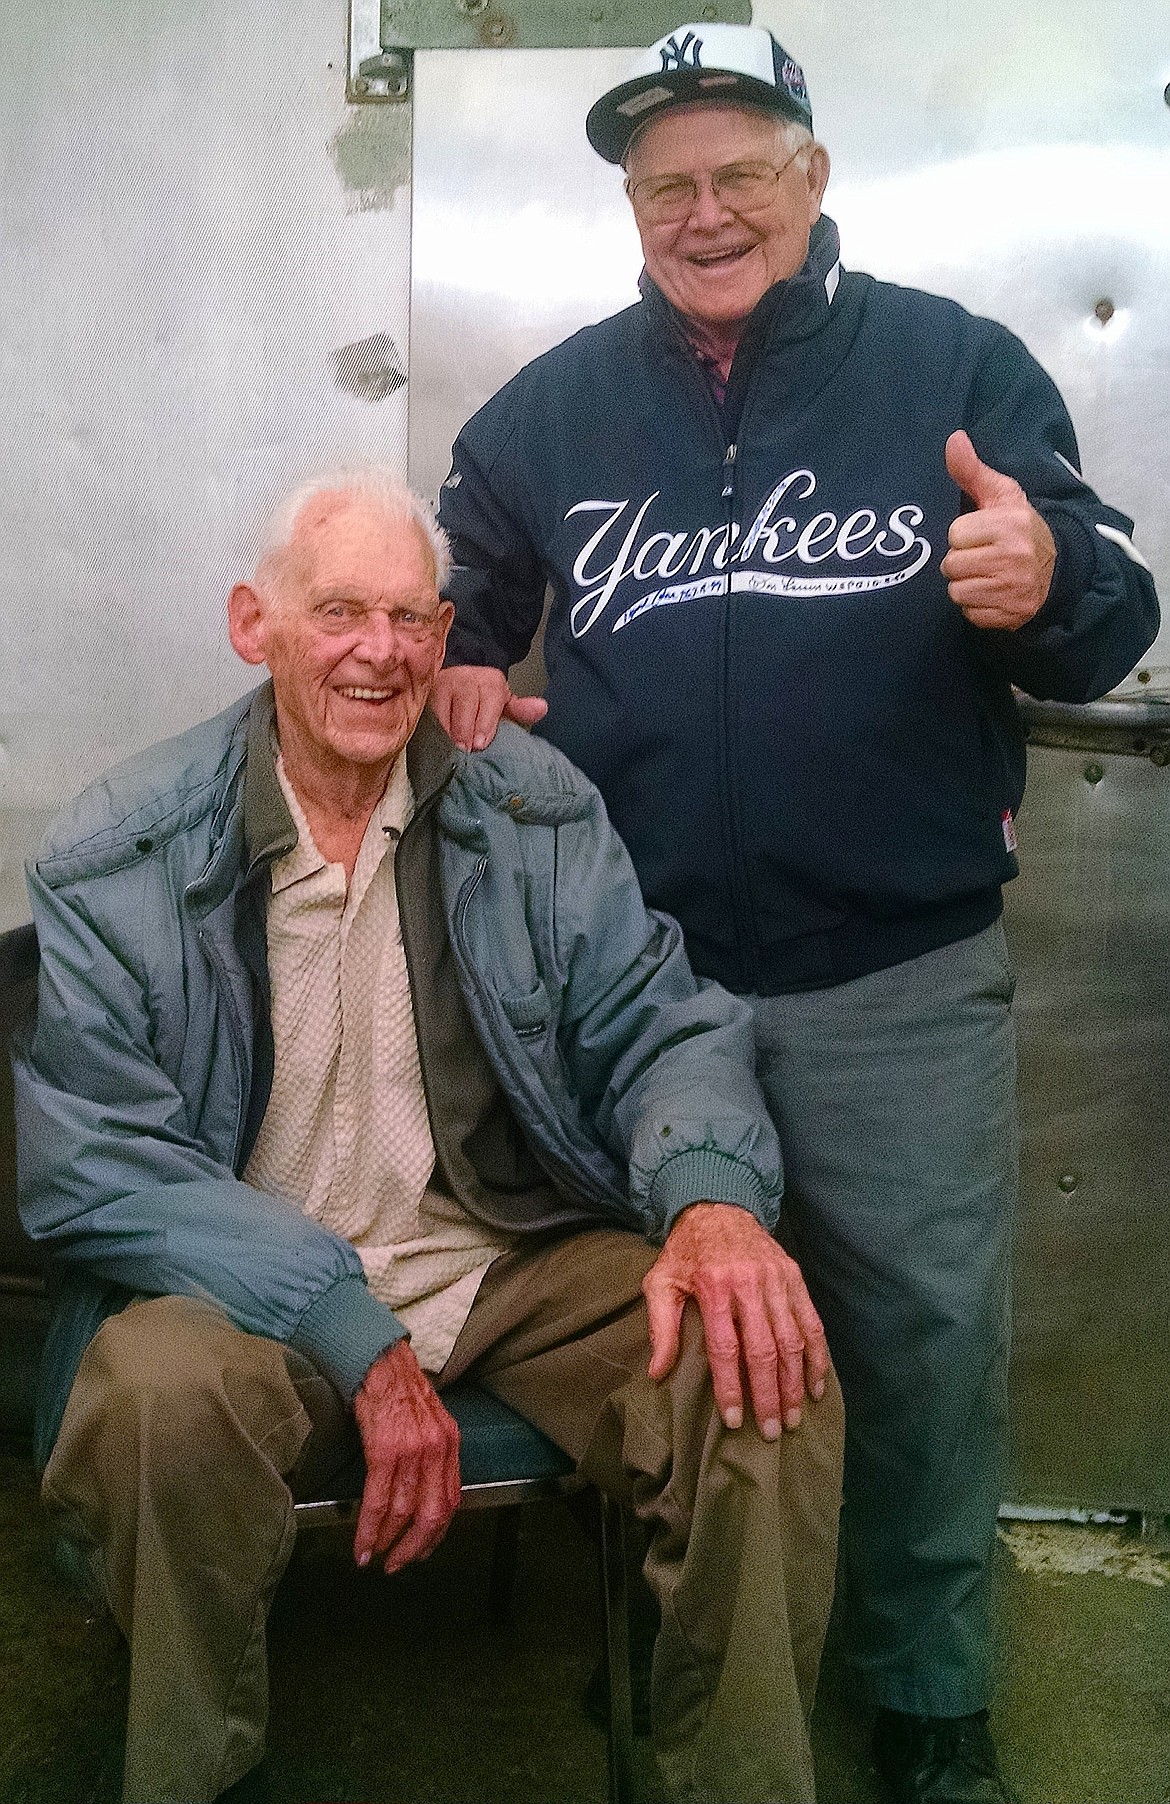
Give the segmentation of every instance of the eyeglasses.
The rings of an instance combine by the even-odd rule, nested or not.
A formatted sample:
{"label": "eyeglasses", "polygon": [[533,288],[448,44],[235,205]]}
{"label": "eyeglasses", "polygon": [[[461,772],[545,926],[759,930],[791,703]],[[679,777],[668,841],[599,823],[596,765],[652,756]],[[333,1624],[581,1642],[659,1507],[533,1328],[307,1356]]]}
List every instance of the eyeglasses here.
{"label": "eyeglasses", "polygon": [[400,641],[421,645],[434,636],[440,624],[440,611],[429,612],[404,606],[393,608],[370,608],[359,602],[347,600],[329,600],[312,609],[312,621],[320,633],[335,637],[357,636],[363,632],[375,614],[382,612],[393,635]]}
{"label": "eyeglasses", "polygon": [[[806,146],[802,145],[779,167],[769,163],[753,161],[735,162],[710,172],[706,178],[716,199],[733,212],[748,213],[762,209],[772,202],[781,176]],[[645,177],[634,183],[627,181],[626,191],[637,213],[650,224],[680,223],[690,215],[700,196],[702,176],[679,173]]]}

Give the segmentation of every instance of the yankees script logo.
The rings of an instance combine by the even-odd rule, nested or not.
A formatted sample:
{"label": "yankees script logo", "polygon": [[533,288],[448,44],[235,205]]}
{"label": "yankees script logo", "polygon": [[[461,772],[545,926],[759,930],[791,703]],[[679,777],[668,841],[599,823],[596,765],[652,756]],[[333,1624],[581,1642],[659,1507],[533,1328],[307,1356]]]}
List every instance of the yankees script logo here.
{"label": "yankees script logo", "polygon": [[[807,502],[817,487],[814,472],[803,467],[788,473],[773,487],[745,534],[737,523],[717,528],[702,526],[689,532],[645,531],[660,491],[652,492],[631,515],[631,500],[590,500],[577,503],[565,515],[566,522],[578,516],[600,515],[600,523],[582,548],[572,568],[580,594],[570,609],[571,632],[580,639],[596,625],[627,578],[641,585],[655,578],[684,578],[641,595],[611,622],[613,634],[652,609],[730,592],[805,597],[825,597],[881,591],[905,582],[927,563],[933,547],[917,530],[925,515],[913,502],[894,507],[883,524],[873,508],[860,507],[843,519],[829,510],[780,513],[781,504]],[[862,572],[848,566],[878,558],[895,567]],[[807,576],[801,570],[831,561],[833,572]]]}

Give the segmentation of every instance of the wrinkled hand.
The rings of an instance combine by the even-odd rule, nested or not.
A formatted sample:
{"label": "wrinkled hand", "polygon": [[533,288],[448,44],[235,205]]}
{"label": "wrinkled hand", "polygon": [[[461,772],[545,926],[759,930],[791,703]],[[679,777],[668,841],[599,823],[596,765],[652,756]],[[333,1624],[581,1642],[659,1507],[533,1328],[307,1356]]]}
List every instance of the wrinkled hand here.
{"label": "wrinkled hand", "polygon": [[1015,630],[1034,617],[1047,597],[1056,560],[1056,543],[1043,517],[1031,506],[1022,487],[1014,479],[982,463],[965,431],[957,431],[949,436],[945,450],[947,469],[953,480],[976,505],[974,511],[961,514],[950,524],[948,552],[941,565],[951,598],[975,627]]}
{"label": "wrinkled hand", "polygon": [[452,666],[439,672],[430,699],[431,706],[446,732],[464,750],[482,750],[493,740],[500,718],[506,718],[522,726],[531,727],[547,714],[548,704],[540,697],[515,697],[504,674],[494,667]]}
{"label": "wrinkled hand", "polygon": [[677,1217],[660,1255],[642,1283],[648,1310],[652,1355],[648,1371],[651,1380],[661,1380],[672,1369],[678,1354],[680,1324],[687,1296],[694,1297],[700,1307],[716,1402],[726,1427],[738,1428],[743,1422],[743,1372],[745,1368],[754,1415],[764,1439],[777,1440],[783,1427],[798,1427],[805,1393],[820,1399],[830,1364],[824,1331],[796,1263],[746,1210],[731,1204],[696,1203]]}
{"label": "wrinkled hand", "polygon": [[354,1400],[354,1410],[361,1435],[367,1470],[354,1544],[356,1564],[366,1566],[374,1554],[386,1554],[385,1569],[388,1574],[430,1554],[442,1538],[460,1499],[459,1429],[418,1364],[408,1342],[403,1340],[381,1355],[370,1368]]}

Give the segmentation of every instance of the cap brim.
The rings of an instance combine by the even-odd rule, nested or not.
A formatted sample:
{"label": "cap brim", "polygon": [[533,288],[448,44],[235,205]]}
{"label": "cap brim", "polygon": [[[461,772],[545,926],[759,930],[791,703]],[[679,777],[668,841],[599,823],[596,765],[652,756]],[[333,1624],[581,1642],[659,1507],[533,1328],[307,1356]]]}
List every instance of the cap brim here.
{"label": "cap brim", "polygon": [[609,91],[594,103],[586,117],[586,133],[591,146],[606,162],[621,164],[633,136],[647,124],[675,105],[699,102],[745,104],[788,119],[811,130],[811,113],[803,110],[784,90],[751,75],[728,70],[690,68],[640,76]]}

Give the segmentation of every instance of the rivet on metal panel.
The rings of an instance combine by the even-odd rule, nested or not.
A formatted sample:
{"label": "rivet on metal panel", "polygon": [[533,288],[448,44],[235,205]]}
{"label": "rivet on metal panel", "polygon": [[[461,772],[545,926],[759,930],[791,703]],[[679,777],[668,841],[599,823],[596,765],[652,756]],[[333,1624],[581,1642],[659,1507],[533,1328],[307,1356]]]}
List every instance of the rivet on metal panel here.
{"label": "rivet on metal panel", "polygon": [[515,21],[509,17],[497,15],[482,19],[480,27],[481,39],[487,44],[499,47],[513,43],[519,35]]}
{"label": "rivet on metal panel", "polygon": [[1155,744],[1150,751],[1150,760],[1157,768],[1164,768],[1170,764],[1170,745],[1162,744]]}
{"label": "rivet on metal panel", "polygon": [[1137,672],[1136,680],[1140,684],[1147,685],[1151,682],[1152,678],[1151,672],[1147,669],[1142,669]]}
{"label": "rivet on metal panel", "polygon": [[1076,1190],[1080,1182],[1080,1173],[1067,1172],[1060,1175],[1058,1179],[1058,1187],[1064,1194],[1071,1194]]}
{"label": "rivet on metal panel", "polygon": [[708,21],[715,21],[718,17],[718,8],[713,5],[704,5],[702,14],[703,18]]}
{"label": "rivet on metal panel", "polygon": [[466,15],[472,17],[480,15],[487,10],[489,0],[455,0],[456,8]]}
{"label": "rivet on metal panel", "polygon": [[1103,296],[1095,305],[1093,310],[1096,317],[1102,325],[1106,325],[1113,318],[1115,307],[1111,299]]}
{"label": "rivet on metal panel", "polygon": [[1104,768],[1100,763],[1090,762],[1084,768],[1083,774],[1086,781],[1091,785],[1096,785],[1102,780],[1105,774]]}

